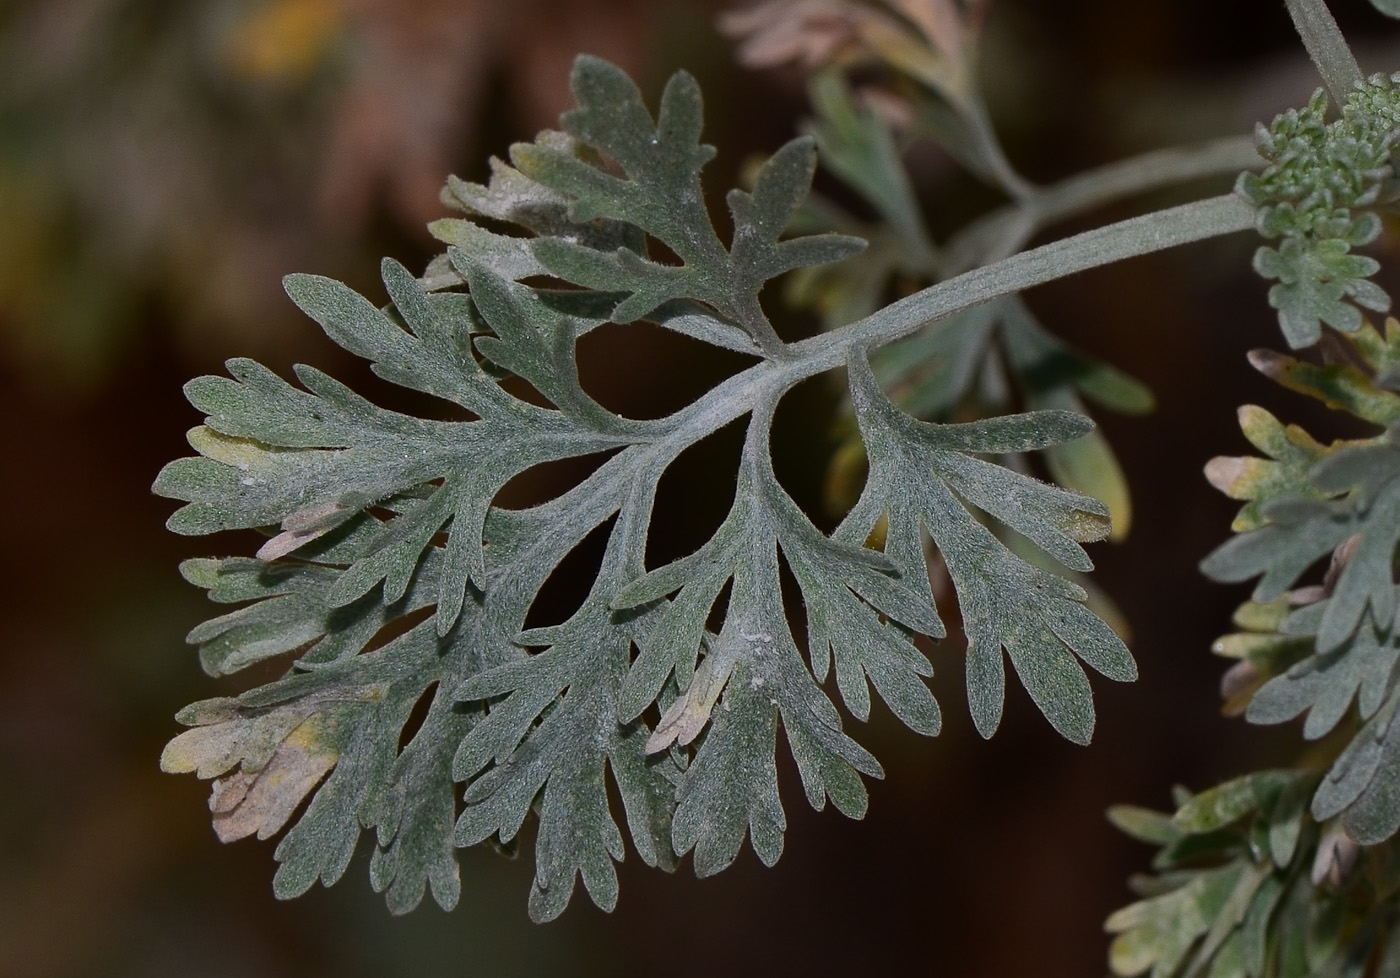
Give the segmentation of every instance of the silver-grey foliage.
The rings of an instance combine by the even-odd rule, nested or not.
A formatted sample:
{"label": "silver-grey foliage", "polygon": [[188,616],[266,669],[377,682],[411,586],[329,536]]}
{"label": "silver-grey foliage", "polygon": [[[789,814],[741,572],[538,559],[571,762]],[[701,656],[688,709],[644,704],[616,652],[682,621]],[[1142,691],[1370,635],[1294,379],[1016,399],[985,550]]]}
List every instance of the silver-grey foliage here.
{"label": "silver-grey foliage", "polygon": [[[994,521],[1074,572],[1092,567],[1079,543],[1108,534],[1106,506],[989,460],[1067,443],[1093,428],[1080,414],[1053,410],[953,426],[920,422],[889,403],[868,366],[867,350],[910,331],[911,306],[806,344],[784,344],[757,300],[768,278],[854,253],[862,243],[839,235],[782,236],[807,192],[817,157],[810,138],[787,143],[759,173],[752,190],[729,193],[733,238],[721,241],[705,211],[698,173],[714,151],[700,143],[700,92],[684,73],[670,80],[654,122],[629,79],[604,61],[581,57],[572,77],[580,108],[494,169],[488,187],[452,181],[444,197],[472,215],[434,225],[450,247],[421,280],[385,261],[386,309],[325,278],[289,276],[286,291],[342,347],[370,361],[379,377],[445,401],[460,419],[430,420],[382,409],[316,369],[297,367],[297,387],[251,361],[230,361],[230,377],[193,380],[186,393],[207,418],[190,436],[198,455],[166,466],[155,491],[186,503],[169,522],[181,534],[260,527],[271,535],[256,558],[190,561],[184,572],[215,599],[244,606],[193,631],[207,670],[218,675],[294,652],[288,675],[233,699],[200,703],[180,716],[191,728],[166,748],[165,767],[215,776],[215,823],[226,838],[277,832],[306,795],[311,803],[278,845],[277,893],[285,897],[342,876],[363,827],[377,836],[370,878],[396,912],[412,908],[428,887],[445,907],[459,895],[454,848],[493,838],[510,844],[532,810],[540,818],[530,914],[546,920],[563,911],[578,877],[600,907],[614,906],[624,824],[642,861],[669,868],[688,851],[702,876],[729,866],[747,836],[764,863],[779,858],[785,825],[774,758],[781,727],[810,804],[861,817],[880,764],[850,736],[825,684],[834,663],[835,691],[854,718],[867,719],[873,690],[913,730],[936,735],[941,721],[920,636],[944,637],[926,569],[926,536],[949,568],[969,638],[968,693],[979,730],[990,736],[1001,717],[1005,655],[1054,728],[1079,743],[1093,733],[1093,703],[1079,660],[1114,680],[1132,679],[1135,667],[1120,639],[1085,607],[1081,588],[1022,559],[986,528]],[[644,319],[760,360],[671,416],[646,422],[605,410],[579,384],[576,342],[598,325]],[[844,364],[870,465],[864,493],[834,535],[821,531],[775,478],[770,457],[771,419],[782,395],[805,376]],[[747,432],[730,515],[696,554],[648,569],[646,547],[658,480],[686,447],[746,415]],[[1154,246],[1130,223],[1121,235],[1086,236],[1058,261],[1034,251],[996,287],[985,275],[947,284],[935,299],[948,313],[1035,281]],[[537,593],[561,562],[593,531],[606,532],[606,549],[587,600],[565,623],[522,631]],[[519,511],[493,503],[511,478],[543,463],[590,455],[603,461],[589,476],[553,500]],[[783,564],[792,570],[806,608],[806,635],[794,634],[780,586]],[[1233,212],[1167,232],[1187,240],[1245,223]],[[511,374],[528,382],[549,406],[523,401],[500,383]],[[400,750],[415,704],[427,714]],[[653,258],[648,241],[661,242],[679,265]],[[609,775],[624,804],[619,814],[608,803]]]}

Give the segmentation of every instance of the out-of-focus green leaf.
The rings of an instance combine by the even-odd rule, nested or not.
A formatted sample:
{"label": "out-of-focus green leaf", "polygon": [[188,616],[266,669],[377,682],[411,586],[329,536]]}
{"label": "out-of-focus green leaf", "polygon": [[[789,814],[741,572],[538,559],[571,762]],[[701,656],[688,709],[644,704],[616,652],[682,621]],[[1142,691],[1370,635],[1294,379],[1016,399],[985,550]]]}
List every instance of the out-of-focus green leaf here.
{"label": "out-of-focus green leaf", "polygon": [[1140,841],[1157,845],[1164,845],[1178,840],[1182,833],[1169,815],[1134,806],[1124,805],[1117,805],[1110,808],[1107,813],[1110,822],[1121,831]]}
{"label": "out-of-focus green leaf", "polygon": [[1178,810],[1173,819],[1175,825],[1187,833],[1205,833],[1221,828],[1262,807],[1271,806],[1283,789],[1294,779],[1295,775],[1288,771],[1267,771],[1252,774],[1230,781],[1195,796],[1189,803]]}
{"label": "out-of-focus green leaf", "polygon": [[933,259],[933,247],[922,219],[919,204],[887,123],[875,111],[857,104],[848,85],[839,73],[827,71],[813,75],[808,87],[808,95],[817,118],[810,125],[823,165],[855,189],[872,205],[884,222],[896,232],[903,246],[913,251],[915,261],[927,263]]}

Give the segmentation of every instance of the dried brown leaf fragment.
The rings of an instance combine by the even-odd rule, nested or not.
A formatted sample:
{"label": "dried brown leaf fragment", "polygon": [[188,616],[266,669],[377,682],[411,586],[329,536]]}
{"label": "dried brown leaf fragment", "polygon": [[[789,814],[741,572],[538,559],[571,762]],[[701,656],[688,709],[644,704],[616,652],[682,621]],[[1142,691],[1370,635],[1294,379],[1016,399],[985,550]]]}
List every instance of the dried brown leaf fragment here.
{"label": "dried brown leaf fragment", "polygon": [[214,778],[210,804],[215,832],[224,843],[255,834],[265,840],[283,828],[297,808],[339,761],[338,722],[347,703],[361,703],[380,698],[383,689],[369,686],[310,696],[267,709],[252,710],[231,699],[216,699],[197,704],[180,714],[181,721],[193,725],[168,743],[161,757],[161,768],[168,773],[195,773],[202,778]]}
{"label": "dried brown leaf fragment", "polygon": [[[846,65],[873,58],[941,87],[966,72],[971,48],[981,30],[989,0],[887,0],[864,3],[853,0],[769,0],[720,15],[720,31],[739,42],[737,52],[740,62],[751,68],[766,68],[795,63],[808,71],[827,65]],[[940,67],[929,62],[944,61]]]}
{"label": "dried brown leaf fragment", "polygon": [[283,827],[303,800],[336,764],[339,757],[338,749],[324,737],[324,717],[319,715],[302,723],[278,747],[268,762],[260,769],[250,772],[244,769],[214,782],[210,802],[213,827],[220,841],[229,842],[255,834],[260,839],[267,839]]}
{"label": "dried brown leaf fragment", "polygon": [[864,47],[861,41],[862,29],[883,18],[892,29],[899,29],[894,20],[866,6],[839,0],[770,0],[750,8],[726,12],[719,19],[720,31],[738,41],[737,58],[747,67],[758,69],[795,63],[808,70],[834,63],[843,63],[860,56]]}

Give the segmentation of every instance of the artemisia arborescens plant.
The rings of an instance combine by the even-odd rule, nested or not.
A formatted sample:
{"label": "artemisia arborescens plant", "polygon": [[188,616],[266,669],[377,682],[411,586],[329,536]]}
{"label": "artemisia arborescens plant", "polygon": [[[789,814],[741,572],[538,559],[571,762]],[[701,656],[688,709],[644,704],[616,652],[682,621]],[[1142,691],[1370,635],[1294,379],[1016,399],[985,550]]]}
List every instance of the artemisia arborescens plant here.
{"label": "artemisia arborescens plant", "polygon": [[[940,732],[926,647],[947,633],[929,566],[949,580],[966,641],[966,695],[978,731],[991,737],[1001,720],[1008,667],[1056,732],[1084,744],[1095,728],[1088,669],[1116,682],[1136,675],[1084,545],[1128,530],[1129,487],[1089,411],[1144,412],[1153,399],[1139,382],[1055,337],[1020,297],[1025,289],[1092,267],[1229,233],[1262,234],[1256,260],[1289,347],[1323,355],[1322,361],[1257,351],[1250,361],[1270,377],[1376,425],[1373,438],[1323,443],[1255,406],[1240,410],[1245,435],[1266,457],[1217,458],[1208,477],[1244,505],[1232,538],[1204,563],[1213,578],[1261,582],[1217,651],[1240,660],[1226,678],[1230,709],[1260,723],[1307,715],[1306,738],[1348,730],[1300,767],[1256,773],[1179,802],[1174,816],[1118,808],[1118,825],[1163,848],[1140,901],[1111,917],[1118,975],[1400,974],[1393,836],[1400,822],[1393,556],[1400,537],[1400,325],[1365,318],[1390,306],[1365,254],[1395,196],[1400,82],[1362,77],[1322,0],[1287,3],[1326,89],[1254,135],[1146,154],[1043,187],[1021,176],[1001,148],[976,85],[975,59],[986,0],[768,0],[724,18],[750,66],[798,62],[811,73],[812,118],[728,197],[723,234],[705,204],[702,94],[689,74],[674,75],[654,107],[616,66],[581,55],[560,126],[494,160],[487,185],[449,179],[442,201],[462,214],[431,225],[447,250],[419,274],[386,259],[384,308],[327,278],[289,275],[286,292],[327,334],[389,382],[438,398],[443,412],[427,418],[384,409],[320,371],[298,366],[294,383],[247,359],[186,386],[205,419],[189,436],[197,455],[168,465],[154,488],[184,503],[169,522],[181,534],[257,528],[268,537],[254,556],[187,561],[184,576],[233,609],[190,633],[207,671],[218,676],[292,654],[290,671],[272,683],[186,708],[162,766],[215,779],[211,806],[220,839],[281,834],[274,891],[286,897],[341,878],[365,829],[376,835],[369,875],[396,913],[414,908],[428,888],[445,908],[458,900],[457,847],[514,840],[528,817],[538,819],[530,915],[544,921],[564,911],[579,877],[595,903],[611,910],[627,839],[645,863],[669,869],[689,853],[700,876],[724,870],[747,840],[767,865],[781,856],[786,821],[776,774],[780,728],[808,802],[860,818],[881,765],[846,729],[869,716],[873,693],[918,734]],[[657,326],[741,355],[742,367],[691,403],[657,420],[625,418],[603,407],[579,380],[576,344],[606,323]],[[840,380],[850,433],[830,480],[845,516],[824,532],[773,473],[773,415],[796,384],[822,373]],[[658,482],[685,449],[736,422],[744,431],[729,513],[696,552],[668,564],[647,562]],[[943,242],[924,223],[900,147],[931,138],[1007,201]],[[1158,187],[1240,175],[1234,190],[1025,249],[1055,223]],[[542,586],[587,537],[605,540],[588,596],[566,621],[525,628]],[[563,459],[589,459],[592,472],[551,500],[505,509],[497,495],[517,474]],[[785,338],[759,295],[781,276],[784,300],[817,310],[825,328],[814,338]],[[819,164],[868,204],[873,221],[810,192]],[[788,572],[804,607],[799,621],[784,600]],[[891,303],[894,282],[920,284]]]}

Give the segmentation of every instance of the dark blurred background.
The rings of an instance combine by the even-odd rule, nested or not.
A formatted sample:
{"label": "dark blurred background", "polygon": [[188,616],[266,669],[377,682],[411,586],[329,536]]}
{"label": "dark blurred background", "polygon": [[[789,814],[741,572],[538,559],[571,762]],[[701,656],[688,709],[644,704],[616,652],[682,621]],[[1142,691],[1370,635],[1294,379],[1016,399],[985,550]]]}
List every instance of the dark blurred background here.
{"label": "dark blurred background", "polygon": [[[207,822],[205,783],[159,774],[156,761],[181,705],[243,686],[204,678],[182,635],[213,611],[175,572],[184,556],[252,552],[253,539],[180,540],[161,527],[172,506],[148,493],[160,465],[187,452],[182,433],[199,419],[180,397],[181,382],[233,355],[254,356],[282,371],[301,359],[354,379],[364,375],[281,296],[279,278],[292,270],[335,275],[378,299],[377,257],[388,254],[420,269],[435,249],[422,224],[442,213],[436,194],[447,172],[482,180],[488,156],[550,124],[568,103],[567,70],[579,50],[623,64],[653,97],[670,71],[686,66],[707,93],[707,139],[720,147],[709,190],[727,188],[747,155],[771,151],[792,135],[804,103],[796,75],[743,71],[712,25],[721,3],[682,0],[11,0],[0,4],[0,417],[3,421],[4,605],[0,626],[0,975],[30,978],[89,976],[737,975],[882,973],[1083,976],[1106,972],[1102,918],[1131,897],[1123,882],[1150,854],[1111,830],[1101,812],[1115,801],[1166,807],[1172,782],[1200,788],[1246,769],[1291,760],[1295,731],[1263,731],[1220,718],[1211,645],[1245,592],[1206,585],[1194,563],[1224,537],[1234,509],[1199,477],[1209,456],[1245,452],[1233,408],[1254,401],[1328,439],[1342,433],[1328,416],[1252,374],[1243,352],[1279,341],[1243,236],[1085,274],[1033,292],[1030,300],[1054,330],[1149,382],[1160,401],[1150,418],[1104,420],[1135,490],[1136,528],[1124,544],[1094,548],[1104,584],[1127,616],[1143,678],[1130,688],[1096,681],[1099,730],[1088,750],[1062,743],[1016,689],[997,739],[982,743],[967,718],[957,641],[934,650],[945,733],[923,741],[881,711],[854,732],[886,765],[863,823],[808,810],[785,762],[789,832],[782,862],[764,870],[749,851],[715,880],[651,872],[629,857],[615,914],[599,913],[580,892],[560,922],[534,927],[524,914],[531,862],[464,851],[462,904],[449,915],[430,905],[394,920],[369,888],[365,853],[338,886],[282,905],[271,898],[272,843],[218,844]],[[1031,178],[1046,181],[1159,144],[1240,132],[1307,96],[1314,77],[1276,0],[995,0],[982,69],[1011,156]],[[684,346],[621,337],[594,359],[595,382],[641,412],[668,396],[666,372],[688,370]],[[934,227],[944,234],[992,197],[971,192],[934,151],[913,160]],[[1369,70],[1397,67],[1396,33],[1361,0],[1338,0],[1338,16]],[[785,448],[789,471],[822,471],[830,396],[814,387],[802,404],[814,435]],[[1095,215],[1091,223],[1127,216],[1164,197]]]}

